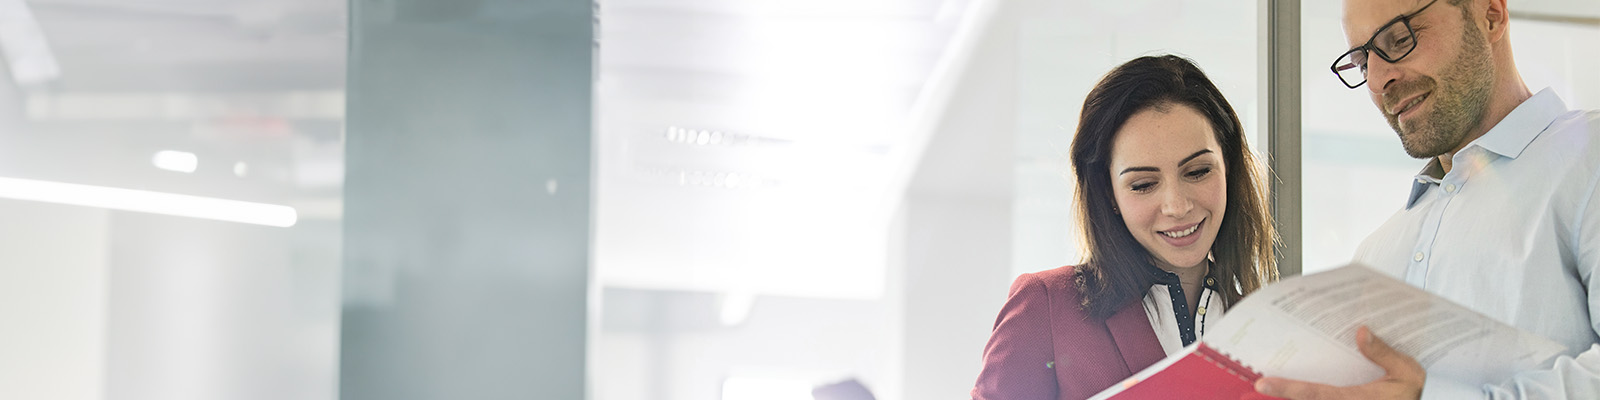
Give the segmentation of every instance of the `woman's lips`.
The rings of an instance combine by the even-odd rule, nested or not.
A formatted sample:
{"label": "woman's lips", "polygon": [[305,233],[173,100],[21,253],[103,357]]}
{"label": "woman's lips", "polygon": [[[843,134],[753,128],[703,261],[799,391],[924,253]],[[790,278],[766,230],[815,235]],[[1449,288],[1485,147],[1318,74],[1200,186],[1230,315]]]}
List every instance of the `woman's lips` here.
{"label": "woman's lips", "polygon": [[1164,231],[1158,231],[1158,234],[1169,244],[1175,247],[1183,247],[1192,244],[1198,240],[1199,236],[1199,231],[1205,220],[1200,222],[1187,226]]}

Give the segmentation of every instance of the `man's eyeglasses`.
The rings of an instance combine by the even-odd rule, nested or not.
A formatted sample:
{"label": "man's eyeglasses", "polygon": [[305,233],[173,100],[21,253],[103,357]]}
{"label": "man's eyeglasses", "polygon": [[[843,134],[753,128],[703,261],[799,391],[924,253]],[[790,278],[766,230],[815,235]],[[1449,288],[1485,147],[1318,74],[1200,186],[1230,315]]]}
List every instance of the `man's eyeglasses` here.
{"label": "man's eyeglasses", "polygon": [[1409,22],[1414,17],[1439,0],[1432,0],[1417,11],[1399,16],[1383,26],[1365,43],[1348,51],[1338,58],[1330,68],[1338,76],[1345,85],[1352,89],[1358,88],[1367,81],[1366,77],[1369,53],[1375,53],[1389,63],[1397,63],[1415,50],[1416,44],[1414,32]]}

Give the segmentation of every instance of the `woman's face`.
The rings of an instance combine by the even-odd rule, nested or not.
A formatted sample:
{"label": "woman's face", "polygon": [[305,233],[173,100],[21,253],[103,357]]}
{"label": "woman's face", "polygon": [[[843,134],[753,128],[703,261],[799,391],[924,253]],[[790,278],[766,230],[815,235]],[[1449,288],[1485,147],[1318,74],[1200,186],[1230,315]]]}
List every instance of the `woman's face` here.
{"label": "woman's face", "polygon": [[1206,118],[1192,107],[1170,103],[1140,111],[1133,115],[1115,135],[1110,159],[1112,188],[1120,215],[1134,238],[1153,256],[1158,267],[1168,271],[1199,266],[1205,260],[1217,236],[1226,205],[1226,173],[1221,149]]}

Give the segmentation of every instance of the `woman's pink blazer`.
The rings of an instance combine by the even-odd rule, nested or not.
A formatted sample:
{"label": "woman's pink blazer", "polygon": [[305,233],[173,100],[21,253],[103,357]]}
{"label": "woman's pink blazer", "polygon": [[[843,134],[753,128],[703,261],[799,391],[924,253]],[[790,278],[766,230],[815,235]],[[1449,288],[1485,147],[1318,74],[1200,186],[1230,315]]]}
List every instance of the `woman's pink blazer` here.
{"label": "woman's pink blazer", "polygon": [[1085,399],[1166,357],[1138,298],[1133,299],[1106,320],[1095,320],[1080,308],[1081,298],[1072,278],[1076,267],[1069,266],[1020,276],[1011,287],[1008,299],[999,314],[983,355],[983,366],[971,394],[974,399],[991,400],[1052,400]]}

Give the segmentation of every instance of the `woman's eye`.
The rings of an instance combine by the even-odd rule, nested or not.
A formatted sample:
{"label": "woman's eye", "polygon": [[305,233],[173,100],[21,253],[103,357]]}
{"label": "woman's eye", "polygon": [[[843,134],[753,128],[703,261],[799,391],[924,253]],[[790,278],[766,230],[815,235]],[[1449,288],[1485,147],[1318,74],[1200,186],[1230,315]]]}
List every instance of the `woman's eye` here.
{"label": "woman's eye", "polygon": [[1205,176],[1211,172],[1211,168],[1207,167],[1208,168],[1203,168],[1197,169],[1186,174],[1189,178],[1200,178]]}
{"label": "woman's eye", "polygon": [[1137,183],[1132,185],[1131,185],[1130,189],[1135,192],[1139,192],[1141,193],[1149,191],[1154,185],[1154,183]]}

